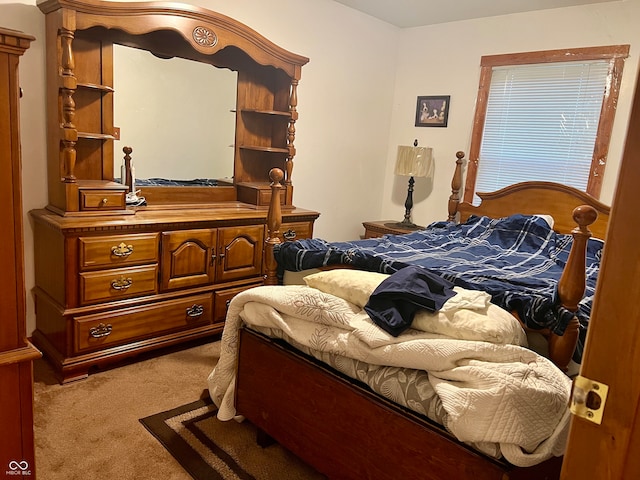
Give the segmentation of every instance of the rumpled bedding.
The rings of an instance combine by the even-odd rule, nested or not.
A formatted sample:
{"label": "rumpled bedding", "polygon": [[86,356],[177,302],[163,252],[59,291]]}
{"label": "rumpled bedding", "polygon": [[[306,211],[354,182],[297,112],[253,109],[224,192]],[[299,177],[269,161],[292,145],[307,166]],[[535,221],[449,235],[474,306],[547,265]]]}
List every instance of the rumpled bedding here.
{"label": "rumpled bedding", "polygon": [[[234,402],[239,328],[245,325],[271,336],[285,339],[304,351],[322,359],[330,358],[342,370],[371,385],[376,383],[375,379],[388,378],[391,371],[398,375],[408,375],[420,381],[411,390],[428,400],[422,407],[419,399],[404,399],[406,406],[435,419],[460,440],[494,456],[502,456],[516,466],[530,466],[564,453],[569,423],[568,403],[571,381],[547,359],[519,345],[463,340],[411,328],[395,338],[375,325],[362,308],[343,299],[306,286],[263,286],[250,289],[237,295],[230,304],[223,334],[220,360],[208,378],[209,394],[219,409],[218,419],[229,420],[237,416]],[[399,396],[398,388],[379,393],[389,397]]]}
{"label": "rumpled bedding", "polygon": [[[359,269],[391,274],[410,265],[420,266],[440,275],[460,287],[488,292],[494,303],[508,311],[516,311],[527,327],[534,329],[547,328],[561,336],[574,314],[560,305],[557,296],[557,285],[567,260],[573,240],[571,235],[556,234],[544,218],[533,215],[514,215],[498,219],[473,216],[465,223],[435,222],[424,229],[403,235],[392,235],[349,242],[329,242],[315,238],[277,244],[274,254],[281,270],[299,271],[328,265],[345,264]],[[591,238],[588,244],[586,260],[586,290],[576,315],[580,324],[580,334],[573,360],[580,364],[604,242]]]}

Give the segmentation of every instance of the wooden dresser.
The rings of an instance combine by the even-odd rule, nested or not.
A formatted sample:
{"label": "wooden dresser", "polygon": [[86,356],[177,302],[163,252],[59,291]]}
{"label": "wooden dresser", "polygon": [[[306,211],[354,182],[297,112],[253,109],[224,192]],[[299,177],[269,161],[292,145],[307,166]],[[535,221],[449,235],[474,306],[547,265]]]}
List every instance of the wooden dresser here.
{"label": "wooden dresser", "polygon": [[33,422],[33,384],[32,361],[40,357],[40,353],[26,339],[25,299],[22,208],[20,135],[19,130],[19,105],[20,89],[18,81],[18,70],[19,58],[29,47],[33,37],[16,31],[0,28],[0,167],[4,173],[0,177],[0,250],[3,254],[3,265],[0,283],[0,423],[2,430],[0,437],[0,475],[6,472],[7,478],[11,475],[18,475],[22,478],[35,478]]}
{"label": "wooden dresser", "polygon": [[[228,303],[236,293],[263,283],[263,251],[266,211],[235,204],[208,209],[169,211],[140,211],[134,215],[112,216],[106,219],[63,217],[44,209],[30,212],[34,221],[37,327],[32,339],[53,363],[62,382],[85,377],[92,367],[104,365],[146,351],[220,333],[223,329]],[[294,208],[286,213],[281,231],[297,238],[310,238],[317,213]]]}
{"label": "wooden dresser", "polygon": [[[284,222],[279,231],[288,238],[310,238],[318,213],[294,207],[292,177],[298,101],[297,89],[302,67],[309,59],[284,50],[238,21],[203,8],[175,3],[84,0],[40,0],[38,6],[45,16],[47,37],[48,206],[31,212],[34,229],[36,281],[36,328],[32,339],[54,366],[62,382],[85,377],[90,370],[158,348],[221,333],[229,301],[240,291],[264,283],[267,210],[271,199],[271,169],[286,171],[280,199]],[[218,155],[209,142],[187,154],[187,143],[172,126],[137,111],[115,109],[128,106],[125,85],[133,83],[144,91],[152,89],[159,78],[118,70],[118,52],[125,48],[163,59],[161,69],[180,78],[182,84],[174,90],[154,92],[152,103],[163,105],[169,98],[198,90],[197,105],[225,90],[205,75],[212,70],[232,71],[235,93],[215,100],[233,107],[222,111],[204,106],[179,114],[174,103],[164,108],[188,130],[205,123],[204,140],[211,140],[224,118],[233,120],[235,134]],[[206,185],[161,186],[136,183],[132,167],[148,162],[152,169],[166,163],[181,167],[203,164]],[[188,65],[176,71],[168,59],[177,59],[206,65],[203,75],[187,75]],[[153,155],[135,147],[150,137],[151,143],[162,146]],[[225,153],[229,153],[228,166],[233,175],[216,175]],[[128,199],[139,190],[147,205],[134,207]],[[123,119],[123,129],[116,124],[116,115],[144,126],[139,132]],[[126,136],[132,143],[117,143]]]}

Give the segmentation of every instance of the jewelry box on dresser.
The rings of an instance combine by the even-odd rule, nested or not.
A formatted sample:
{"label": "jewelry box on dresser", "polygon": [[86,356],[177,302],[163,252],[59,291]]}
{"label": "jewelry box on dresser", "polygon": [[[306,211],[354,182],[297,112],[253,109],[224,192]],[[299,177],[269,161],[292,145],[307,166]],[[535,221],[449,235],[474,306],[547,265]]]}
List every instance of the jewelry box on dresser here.
{"label": "jewelry box on dresser", "polygon": [[[46,17],[48,125],[48,206],[31,212],[34,230],[36,277],[36,328],[32,339],[54,366],[62,383],[87,376],[90,370],[151,350],[221,333],[229,301],[240,291],[263,283],[267,208],[271,198],[269,171],[276,166],[285,172],[281,205],[284,220],[280,230],[288,238],[310,238],[319,213],[294,207],[292,182],[298,81],[307,58],[285,51],[240,22],[205,9],[181,4],[153,2],[106,2],[95,0],[48,0],[37,4]],[[114,45],[144,50],[162,59],[177,57],[237,73],[237,92],[232,111],[235,127],[232,149],[232,177],[216,181],[214,186],[136,184],[132,166],[137,161],[135,141],[122,147],[123,155],[117,154],[121,131],[114,121],[114,109],[119,89],[114,86]],[[171,128],[160,126],[153,136],[166,149],[182,143]],[[183,92],[202,79],[185,76],[180,89],[160,93],[157,103]],[[189,114],[179,116],[180,123],[203,122]],[[190,162],[179,147],[174,160],[178,163]],[[133,197],[147,204],[133,207],[127,200]],[[154,82],[130,75],[126,82]],[[153,121],[141,115],[135,122]],[[206,112],[205,121],[209,121],[214,112]],[[209,90],[213,96],[217,90],[214,84]],[[122,176],[118,164],[124,158]]]}

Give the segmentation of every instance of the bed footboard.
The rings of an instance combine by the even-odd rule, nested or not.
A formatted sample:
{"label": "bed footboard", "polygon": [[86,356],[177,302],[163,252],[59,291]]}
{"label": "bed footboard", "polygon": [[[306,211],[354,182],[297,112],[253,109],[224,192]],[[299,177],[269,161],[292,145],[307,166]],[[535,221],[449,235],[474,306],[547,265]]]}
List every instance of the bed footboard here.
{"label": "bed footboard", "polygon": [[325,475],[343,480],[417,478],[428,480],[455,479],[494,480],[526,479],[539,480],[559,478],[562,458],[553,458],[533,467],[519,468],[483,455],[459,442],[441,427],[403,409],[366,389],[355,384],[300,353],[279,344],[257,333],[244,329],[240,335],[236,403],[238,412],[285,447]]}

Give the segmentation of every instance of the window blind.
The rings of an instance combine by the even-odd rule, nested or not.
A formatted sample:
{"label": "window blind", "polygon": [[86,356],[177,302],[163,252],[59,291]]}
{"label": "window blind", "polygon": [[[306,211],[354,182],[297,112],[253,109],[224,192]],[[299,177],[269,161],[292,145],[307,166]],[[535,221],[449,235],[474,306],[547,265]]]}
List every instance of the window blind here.
{"label": "window blind", "polygon": [[[534,180],[560,182],[586,191],[604,95],[606,91],[610,62],[600,60],[585,62],[571,62],[493,67],[479,158],[475,192],[493,191],[517,182]],[[475,196],[474,204],[480,199]]]}

